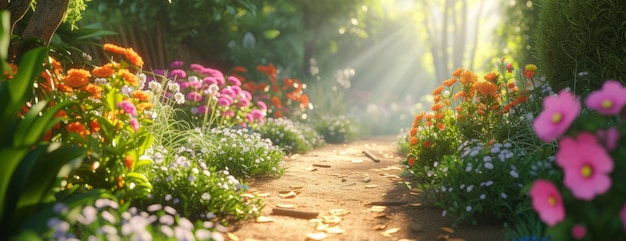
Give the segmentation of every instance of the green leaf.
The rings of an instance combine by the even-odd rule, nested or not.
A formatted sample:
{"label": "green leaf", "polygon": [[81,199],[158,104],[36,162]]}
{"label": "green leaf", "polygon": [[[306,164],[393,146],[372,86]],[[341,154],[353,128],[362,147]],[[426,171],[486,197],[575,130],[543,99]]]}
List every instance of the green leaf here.
{"label": "green leaf", "polygon": [[263,32],[264,37],[270,40],[274,39],[280,35],[280,31],[276,29],[270,29],[272,30],[267,30]]}
{"label": "green leaf", "polygon": [[[10,35],[11,37],[10,28],[10,12],[8,11],[0,11],[0,25],[1,23],[0,32],[0,59],[3,63],[7,60],[8,54],[8,50],[10,42]],[[2,72],[4,72],[4,69],[2,69]]]}
{"label": "green leaf", "polygon": [[8,82],[9,93],[11,97],[13,103],[19,103],[25,100],[26,95],[29,89],[29,87],[32,88],[32,84],[36,77],[36,76],[40,75],[43,70],[43,60],[47,57],[48,49],[45,47],[39,47],[26,52],[19,63],[18,71],[13,80]]}
{"label": "green leaf", "polygon": [[8,193],[7,192],[9,185],[10,180],[15,170],[24,157],[28,154],[29,148],[8,148],[4,149],[0,149],[0,155],[2,158],[2,168],[0,168],[0,203],[0,218],[3,218],[2,224],[0,225],[4,224],[4,211],[6,205]]}
{"label": "green leaf", "polygon": [[48,101],[40,101],[32,107],[30,111],[25,116],[23,120],[19,124],[14,135],[14,146],[27,146],[35,144],[44,133],[60,119],[55,120],[55,116],[58,111],[74,103],[75,102],[65,102],[59,103],[51,108],[50,110],[43,113],[39,113],[46,107]]}

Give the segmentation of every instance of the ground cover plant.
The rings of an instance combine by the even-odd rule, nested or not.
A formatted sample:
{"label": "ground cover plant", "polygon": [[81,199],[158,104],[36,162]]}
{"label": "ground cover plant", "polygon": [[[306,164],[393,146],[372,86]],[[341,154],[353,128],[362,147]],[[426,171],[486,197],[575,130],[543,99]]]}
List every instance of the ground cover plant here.
{"label": "ground cover plant", "polygon": [[254,131],[260,133],[261,137],[271,140],[273,144],[282,148],[287,154],[304,153],[316,148],[323,146],[325,143],[323,137],[309,125],[299,122],[295,122],[289,119],[283,118],[273,119],[275,118],[268,118],[266,122]]}

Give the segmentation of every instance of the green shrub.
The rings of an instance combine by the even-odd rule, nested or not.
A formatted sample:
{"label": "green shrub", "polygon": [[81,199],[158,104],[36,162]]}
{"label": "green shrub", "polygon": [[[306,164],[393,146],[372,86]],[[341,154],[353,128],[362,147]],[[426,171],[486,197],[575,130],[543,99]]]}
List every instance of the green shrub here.
{"label": "green shrub", "polygon": [[269,139],[264,139],[257,133],[251,133],[244,129],[214,128],[204,135],[204,138],[211,142],[216,151],[203,153],[202,159],[206,162],[207,166],[215,167],[218,170],[226,170],[232,175],[239,178],[244,178],[262,176],[280,176],[284,173],[284,168],[280,166],[284,155],[280,148],[273,145]]}
{"label": "green shrub", "polygon": [[273,144],[280,147],[288,153],[304,153],[309,151],[324,144],[323,138],[317,132],[307,125],[300,123],[294,122],[289,119],[283,118],[273,119],[275,118],[269,118],[263,125],[259,126],[256,131],[260,133],[261,137],[271,140]]}
{"label": "green shrub", "polygon": [[[626,5],[620,0],[543,0],[541,4],[541,10],[539,16],[539,25],[535,36],[538,65],[541,66],[541,71],[556,91],[568,87],[574,89],[576,94],[584,94],[592,90],[598,89],[606,79],[617,79],[623,82],[626,81],[626,48],[624,44],[626,40],[626,29],[624,25],[626,21]],[[581,79],[578,73],[587,73],[587,78]]]}
{"label": "green shrub", "polygon": [[355,139],[357,135],[357,129],[355,126],[353,121],[347,117],[343,115],[324,115],[308,122],[313,125],[315,130],[323,136],[326,143],[345,143],[351,141]]}

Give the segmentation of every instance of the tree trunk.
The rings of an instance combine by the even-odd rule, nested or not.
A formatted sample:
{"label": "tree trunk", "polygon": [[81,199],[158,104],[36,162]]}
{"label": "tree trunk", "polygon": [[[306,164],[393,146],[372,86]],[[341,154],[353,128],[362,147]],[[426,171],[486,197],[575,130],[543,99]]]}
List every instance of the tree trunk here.
{"label": "tree trunk", "polygon": [[13,34],[13,30],[15,25],[19,20],[23,18],[29,8],[30,4],[31,4],[32,0],[13,0],[11,1],[7,0],[3,0],[5,1],[0,1],[0,9],[5,9],[10,11],[11,16],[10,29],[10,33]]}
{"label": "tree trunk", "polygon": [[59,26],[68,8],[69,0],[39,0],[36,5],[36,9],[22,35],[22,39],[35,38],[41,39],[44,45],[48,45],[54,33]]}

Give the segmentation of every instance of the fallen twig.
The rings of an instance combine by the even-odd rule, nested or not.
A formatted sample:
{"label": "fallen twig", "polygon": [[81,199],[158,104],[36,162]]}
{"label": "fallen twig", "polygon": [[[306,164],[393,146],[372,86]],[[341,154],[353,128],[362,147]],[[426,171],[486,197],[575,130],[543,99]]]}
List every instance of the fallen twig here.
{"label": "fallen twig", "polygon": [[369,158],[375,162],[380,162],[380,160],[372,155],[372,154],[364,150],[364,151],[361,152],[366,155]]}
{"label": "fallen twig", "polygon": [[392,201],[374,201],[367,204],[365,205],[371,205],[388,206],[395,206],[404,205],[408,203],[407,201],[394,200]]}
{"label": "fallen twig", "polygon": [[306,219],[311,219],[316,218],[319,214],[318,212],[314,212],[300,211],[287,209],[281,208],[273,208],[272,210],[274,215],[290,216],[291,217]]}
{"label": "fallen twig", "polygon": [[319,167],[330,168],[331,166],[332,165],[324,164],[311,164],[315,167]]}

